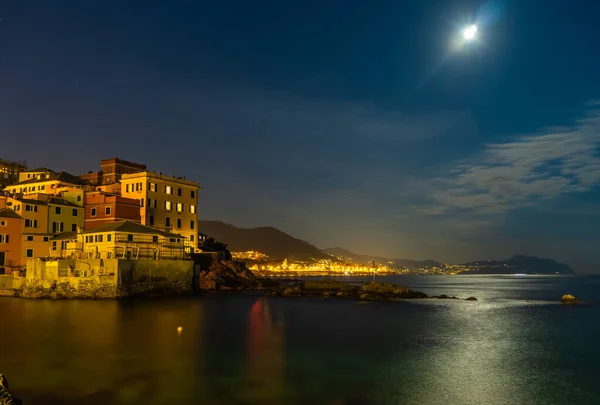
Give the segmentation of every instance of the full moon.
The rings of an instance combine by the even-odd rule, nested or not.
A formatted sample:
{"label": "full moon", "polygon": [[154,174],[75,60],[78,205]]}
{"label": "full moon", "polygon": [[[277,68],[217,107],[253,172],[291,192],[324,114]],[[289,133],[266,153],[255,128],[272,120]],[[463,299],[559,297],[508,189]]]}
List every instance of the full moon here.
{"label": "full moon", "polygon": [[477,25],[473,24],[465,28],[463,32],[463,36],[465,40],[469,41],[474,39],[478,30],[478,29]]}

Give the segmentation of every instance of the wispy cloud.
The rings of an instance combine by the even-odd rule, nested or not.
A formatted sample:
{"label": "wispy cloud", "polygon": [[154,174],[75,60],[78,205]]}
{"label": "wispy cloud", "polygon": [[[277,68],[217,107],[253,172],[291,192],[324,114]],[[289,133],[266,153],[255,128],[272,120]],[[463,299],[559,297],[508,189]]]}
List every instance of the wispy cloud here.
{"label": "wispy cloud", "polygon": [[553,199],[566,194],[588,191],[600,183],[600,110],[596,108],[570,128],[555,128],[538,135],[525,135],[512,142],[489,144],[477,155],[458,164],[447,176],[435,179],[433,183],[433,191],[430,196],[430,204],[419,208],[422,214],[438,215],[461,210],[477,214],[500,213],[534,204],[540,200]]}

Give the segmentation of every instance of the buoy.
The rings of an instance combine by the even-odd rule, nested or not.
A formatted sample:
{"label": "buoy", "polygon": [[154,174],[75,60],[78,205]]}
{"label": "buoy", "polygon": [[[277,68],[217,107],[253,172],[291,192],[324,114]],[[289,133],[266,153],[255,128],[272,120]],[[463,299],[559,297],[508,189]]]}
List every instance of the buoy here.
{"label": "buoy", "polygon": [[179,333],[182,333],[183,328],[180,326],[177,328],[177,332]]}

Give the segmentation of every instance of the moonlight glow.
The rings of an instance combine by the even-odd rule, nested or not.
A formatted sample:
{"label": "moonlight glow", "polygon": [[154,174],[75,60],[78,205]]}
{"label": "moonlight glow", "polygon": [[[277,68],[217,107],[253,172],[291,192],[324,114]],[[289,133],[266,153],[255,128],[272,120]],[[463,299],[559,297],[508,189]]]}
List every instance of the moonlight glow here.
{"label": "moonlight glow", "polygon": [[473,24],[465,28],[463,32],[463,36],[465,40],[469,41],[474,39],[478,30],[478,28],[477,26]]}

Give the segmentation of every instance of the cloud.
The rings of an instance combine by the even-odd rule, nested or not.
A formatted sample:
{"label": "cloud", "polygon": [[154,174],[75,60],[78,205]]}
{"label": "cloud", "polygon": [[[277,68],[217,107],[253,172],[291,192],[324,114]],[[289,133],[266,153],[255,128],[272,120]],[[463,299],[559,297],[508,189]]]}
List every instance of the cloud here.
{"label": "cloud", "polygon": [[542,134],[522,136],[512,142],[487,144],[480,153],[456,165],[447,176],[432,180],[431,185],[433,190],[430,194],[430,204],[420,207],[419,211],[424,214],[437,215],[459,212],[478,214],[495,214],[533,205],[541,201],[554,199],[563,195],[588,191],[600,183],[600,110],[594,109],[586,117],[579,120],[570,128],[559,128],[551,129]]}

